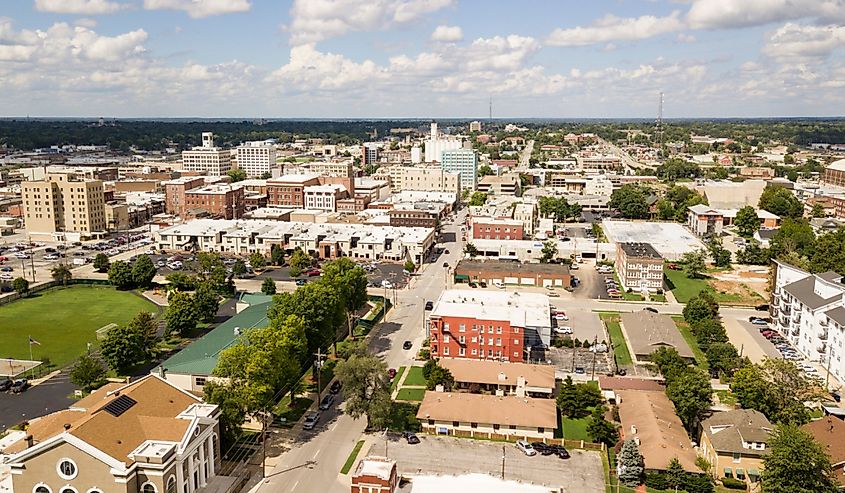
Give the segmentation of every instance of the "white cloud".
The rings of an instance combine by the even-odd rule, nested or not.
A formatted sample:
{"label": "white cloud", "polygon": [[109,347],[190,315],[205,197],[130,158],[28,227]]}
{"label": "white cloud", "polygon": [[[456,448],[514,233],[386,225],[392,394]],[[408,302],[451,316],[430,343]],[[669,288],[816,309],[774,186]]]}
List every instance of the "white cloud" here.
{"label": "white cloud", "polygon": [[521,67],[528,58],[540,49],[540,43],[533,38],[515,35],[510,35],[505,37],[498,36],[491,38],[478,38],[465,50],[461,50],[461,56],[466,62],[470,70],[515,70]]}
{"label": "white cloud", "polygon": [[359,63],[337,54],[319,52],[313,44],[298,45],[291,49],[289,62],[272,73],[270,79],[283,83],[283,89],[298,91],[303,90],[319,90],[323,91],[342,90],[349,90],[362,87],[370,87],[386,75],[386,70],[378,66],[374,62],[367,60]]}
{"label": "white cloud", "polygon": [[147,40],[148,35],[142,28],[113,37],[103,36],[83,26],[71,26],[65,23],[55,23],[45,31],[38,30],[34,31],[28,30],[14,31],[10,21],[0,19],[0,39],[2,47],[0,54],[0,61],[29,61],[39,64],[59,64],[86,61],[120,61],[144,53],[143,43]]}
{"label": "white cloud", "polygon": [[817,18],[829,21],[840,21],[845,20],[845,2],[841,0],[694,0],[686,18],[691,27],[698,29],[709,29],[734,28],[763,25],[775,22],[780,22],[808,18]]}
{"label": "white cloud", "polygon": [[774,31],[763,48],[763,53],[775,59],[796,61],[797,60],[816,59],[827,58],[835,49],[845,46],[845,26],[830,25],[826,26],[804,25],[792,23],[788,23]]}
{"label": "white cloud", "polygon": [[112,14],[126,7],[126,5],[120,3],[107,0],[35,0],[35,9],[42,12],[65,14],[94,15]]}
{"label": "white cloud", "polygon": [[684,25],[679,17],[680,13],[676,11],[665,17],[646,15],[634,18],[622,18],[611,15],[606,16],[585,27],[580,26],[566,29],[555,29],[546,40],[547,44],[557,46],[583,46],[606,43],[613,41],[628,41],[641,40],[682,29]]}
{"label": "white cloud", "polygon": [[290,31],[292,44],[307,44],[342,35],[348,32],[386,29],[397,25],[415,20],[428,13],[442,9],[452,4],[454,0],[295,0],[290,10],[291,23],[288,29]]}
{"label": "white cloud", "polygon": [[457,26],[453,26],[439,25],[433,32],[431,36],[431,41],[442,42],[457,42],[463,40],[463,33],[461,27]]}
{"label": "white cloud", "polygon": [[239,13],[248,12],[251,8],[251,4],[249,0],[144,0],[144,8],[147,10],[177,10],[186,12],[192,18],[202,18],[226,14]]}
{"label": "white cloud", "polygon": [[683,43],[693,43],[696,41],[696,37],[694,35],[683,33],[679,33],[676,38],[678,42]]}

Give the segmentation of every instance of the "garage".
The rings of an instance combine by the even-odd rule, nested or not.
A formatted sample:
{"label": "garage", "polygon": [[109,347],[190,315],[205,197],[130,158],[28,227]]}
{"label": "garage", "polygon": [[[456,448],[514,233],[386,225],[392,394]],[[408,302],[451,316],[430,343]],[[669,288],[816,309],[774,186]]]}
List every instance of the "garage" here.
{"label": "garage", "polygon": [[507,284],[519,284],[519,279],[516,277],[505,277],[504,279],[504,283]]}
{"label": "garage", "polygon": [[542,285],[544,286],[542,287],[552,287],[553,285],[553,280],[551,279],[543,279]]}
{"label": "garage", "polygon": [[521,280],[520,284],[525,285],[535,285],[535,279],[533,278],[522,277]]}

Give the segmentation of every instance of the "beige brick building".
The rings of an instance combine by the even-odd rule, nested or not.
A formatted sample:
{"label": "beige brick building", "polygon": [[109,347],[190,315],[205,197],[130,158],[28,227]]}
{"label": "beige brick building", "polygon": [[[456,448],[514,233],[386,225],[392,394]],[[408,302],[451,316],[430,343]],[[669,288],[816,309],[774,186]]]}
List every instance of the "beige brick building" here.
{"label": "beige brick building", "polygon": [[21,182],[25,226],[28,234],[32,237],[55,238],[57,233],[76,233],[85,238],[107,231],[103,182],[99,180],[71,181],[69,175],[55,174],[47,176],[45,180]]}

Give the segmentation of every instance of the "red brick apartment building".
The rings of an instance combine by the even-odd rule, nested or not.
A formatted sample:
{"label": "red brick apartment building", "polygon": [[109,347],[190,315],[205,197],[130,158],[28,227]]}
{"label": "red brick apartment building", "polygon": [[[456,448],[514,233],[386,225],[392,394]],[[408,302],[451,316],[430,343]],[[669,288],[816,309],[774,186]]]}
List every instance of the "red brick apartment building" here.
{"label": "red brick apartment building", "polygon": [[192,211],[203,210],[208,213],[211,217],[223,219],[238,219],[243,216],[245,204],[244,191],[242,187],[225,184],[214,184],[185,192],[186,213],[190,214]]}
{"label": "red brick apartment building", "polygon": [[472,218],[472,239],[522,240],[524,236],[523,223],[517,220],[483,217],[481,218]]}
{"label": "red brick apartment building", "polygon": [[352,477],[351,493],[391,493],[395,492],[399,482],[399,478],[395,461],[385,457],[369,456],[360,461]]}
{"label": "red brick apartment building", "polygon": [[200,176],[194,177],[183,177],[164,182],[165,192],[165,211],[169,214],[180,216],[184,215],[186,211],[186,191],[200,187],[204,184],[204,178]]}
{"label": "red brick apartment building", "polygon": [[442,293],[429,317],[431,356],[439,358],[461,358],[521,362],[525,361],[525,353],[530,345],[548,344],[550,336],[550,315],[548,298],[544,295],[529,293],[519,293],[500,291],[482,291],[448,290]]}
{"label": "red brick apartment building", "polygon": [[277,178],[269,179],[267,183],[268,205],[297,208],[304,208],[305,204],[305,199],[304,188],[310,186],[315,186],[320,184],[319,176],[314,174],[301,175],[284,175]]}

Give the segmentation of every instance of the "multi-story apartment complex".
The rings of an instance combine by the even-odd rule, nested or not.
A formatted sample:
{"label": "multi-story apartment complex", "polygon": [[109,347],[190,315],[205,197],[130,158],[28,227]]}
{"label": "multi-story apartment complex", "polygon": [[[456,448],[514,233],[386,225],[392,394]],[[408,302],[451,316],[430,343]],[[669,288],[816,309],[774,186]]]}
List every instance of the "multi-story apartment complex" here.
{"label": "multi-story apartment complex", "polygon": [[444,171],[454,173],[459,173],[461,181],[461,189],[475,190],[478,182],[478,156],[475,150],[469,149],[444,150],[441,155],[441,167]]}
{"label": "multi-story apartment complex", "polygon": [[471,121],[469,125],[469,131],[472,132],[481,132],[482,126],[481,122],[479,121]]}
{"label": "multi-story apartment complex", "polygon": [[398,186],[393,189],[394,192],[407,191],[425,191],[446,192],[459,194],[461,185],[459,172],[448,172],[440,168],[410,167],[398,167],[401,171],[399,175]]}
{"label": "multi-story apartment complex", "polygon": [[549,298],[543,294],[491,291],[446,290],[441,294],[429,316],[429,325],[432,357],[483,359],[493,359],[502,361],[521,362],[527,360],[531,348],[549,344],[551,331]]}
{"label": "multi-story apartment complex", "polygon": [[331,161],[322,161],[309,163],[303,166],[308,172],[320,175],[325,175],[349,178],[355,177],[354,163],[352,159],[341,159],[343,160]]}
{"label": "multi-story apartment complex", "polygon": [[214,218],[225,219],[238,219],[243,216],[245,203],[243,187],[229,184],[214,184],[185,191],[185,213],[189,215],[196,215],[196,213],[203,212]]}
{"label": "multi-story apartment complex", "polygon": [[187,191],[200,187],[205,183],[203,177],[182,177],[176,179],[163,182],[165,190],[165,209],[168,214],[176,215],[181,217],[185,215],[187,206],[185,196]]}
{"label": "multi-story apartment complex", "polygon": [[237,148],[236,153],[236,159],[238,168],[244,171],[248,177],[257,177],[271,173],[271,169],[275,167],[276,161],[276,147],[272,144],[262,141],[246,142]]}
{"label": "multi-story apartment complex", "polygon": [[823,173],[822,181],[829,185],[840,187],[845,187],[845,158],[832,163],[826,167]]}
{"label": "multi-story apartment complex", "polygon": [[375,164],[379,162],[380,148],[380,144],[373,142],[368,142],[363,144],[361,149],[362,155],[362,165]]}
{"label": "multi-story apartment complex", "polygon": [[722,211],[702,204],[697,204],[688,208],[688,220],[687,224],[691,231],[699,236],[717,236],[721,234],[724,222],[724,217]]}
{"label": "multi-story apartment complex", "polygon": [[521,222],[523,226],[523,237],[529,238],[533,238],[536,232],[539,215],[538,205],[535,203],[519,203],[514,207],[513,214],[513,219]]}
{"label": "multi-story apartment complex", "polygon": [[57,233],[74,233],[86,238],[98,233],[104,233],[108,228],[105,212],[105,200],[103,184],[100,180],[72,181],[68,175],[50,174],[42,181],[26,181],[21,183],[23,212],[26,231],[32,237],[55,238]]}
{"label": "multi-story apartment complex", "polygon": [[231,167],[231,153],[229,150],[220,148],[215,146],[212,132],[202,132],[202,145],[182,152],[182,170],[186,172],[191,172],[205,174],[209,176],[221,176],[227,174]]}
{"label": "multi-story apartment complex", "polygon": [[656,292],[663,289],[663,258],[650,243],[618,243],[615,266],[622,287],[627,290]]}
{"label": "multi-story apartment complex", "polygon": [[310,186],[315,186],[320,184],[319,176],[315,174],[302,174],[300,175],[284,175],[267,181],[268,205],[275,206],[298,208],[305,208],[305,201],[304,188]]}
{"label": "multi-story apartment complex", "polygon": [[155,240],[158,248],[171,251],[182,251],[191,250],[226,253],[248,254],[255,253],[269,254],[273,245],[277,245],[286,250],[292,250],[298,247],[310,255],[328,259],[343,257],[366,260],[385,260],[404,261],[409,259],[420,265],[435,243],[435,233],[433,228],[377,226],[360,224],[287,222],[272,220],[230,220],[198,219],[158,231]]}
{"label": "multi-story apartment complex", "polygon": [[471,219],[472,223],[472,239],[479,239],[512,240],[520,240],[524,239],[524,234],[523,223],[521,220],[501,218],[479,217]]}
{"label": "multi-story apartment complex", "polygon": [[772,326],[808,359],[825,365],[841,382],[845,377],[845,305],[845,286],[841,281],[843,277],[834,272],[813,274],[776,260],[776,272],[769,312],[773,318]]}
{"label": "multi-story apartment complex", "polygon": [[30,420],[26,431],[13,431],[3,439],[0,455],[5,457],[4,466],[11,469],[11,491],[41,493],[194,493],[213,483],[218,491],[230,491],[224,485],[234,484],[235,478],[220,477],[221,463],[219,409],[153,375],[149,375],[128,384],[108,384],[73,404],[71,408]]}
{"label": "multi-story apartment complex", "polygon": [[327,184],[325,185],[317,185],[304,187],[303,191],[306,209],[317,210],[321,210],[334,213],[337,209],[337,201],[347,197],[347,190],[344,186],[335,184]]}
{"label": "multi-story apartment complex", "polygon": [[416,209],[395,208],[388,211],[389,221],[390,226],[403,227],[417,227],[436,228],[438,221],[438,214],[432,211]]}

